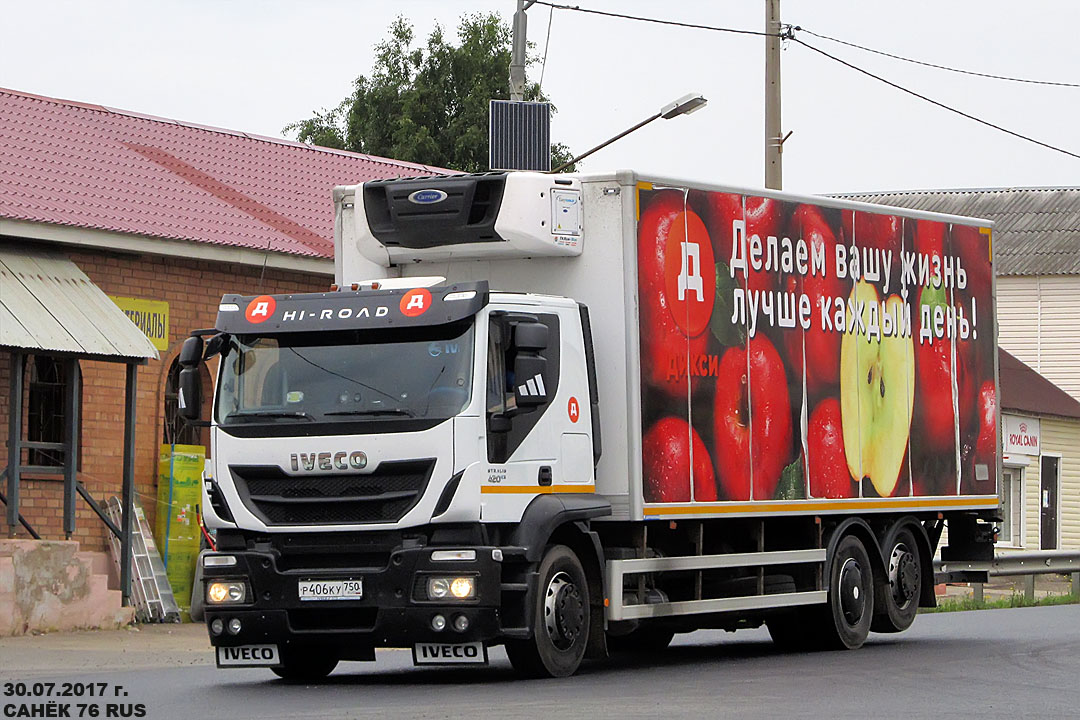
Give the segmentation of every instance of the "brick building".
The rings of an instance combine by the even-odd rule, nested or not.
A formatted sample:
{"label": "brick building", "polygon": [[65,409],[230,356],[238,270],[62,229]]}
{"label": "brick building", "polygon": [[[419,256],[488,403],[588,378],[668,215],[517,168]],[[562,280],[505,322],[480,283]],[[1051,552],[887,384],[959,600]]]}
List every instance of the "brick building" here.
{"label": "brick building", "polygon": [[[300,292],[326,289],[333,276],[333,186],[378,178],[428,174],[439,169],[327,149],[0,89],[0,260],[5,250],[27,256],[61,253],[141,325],[159,354],[138,368],[134,472],[136,497],[152,524],[155,511],[159,451],[164,442],[199,442],[198,432],[177,421],[172,393],[178,348],[191,329],[213,326],[222,292],[250,294]],[[78,479],[99,502],[121,491],[125,372],[123,364],[78,360],[81,439],[78,449]],[[22,438],[38,442],[55,442],[63,426],[63,354],[39,353],[26,358]],[[63,484],[55,473],[23,473],[18,509],[44,539],[63,539]],[[14,330],[33,334],[41,329],[18,327],[19,272],[0,264],[0,416],[6,429],[10,405],[11,353],[18,346]],[[85,549],[105,549],[107,530],[84,500],[77,501],[75,535]],[[25,449],[21,462],[33,466],[58,465],[63,460],[48,451]],[[0,470],[8,466],[7,444],[0,446]],[[25,529],[15,525],[16,536],[25,537]]]}

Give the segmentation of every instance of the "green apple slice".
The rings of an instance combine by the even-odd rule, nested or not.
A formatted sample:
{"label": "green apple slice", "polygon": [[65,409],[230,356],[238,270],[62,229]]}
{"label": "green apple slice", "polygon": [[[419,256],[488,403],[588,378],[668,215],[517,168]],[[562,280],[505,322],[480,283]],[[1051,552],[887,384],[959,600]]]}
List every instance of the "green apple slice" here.
{"label": "green apple slice", "polygon": [[[885,312],[895,319],[903,310],[903,302],[898,295],[890,295],[883,304],[875,285],[860,281],[853,288],[847,311],[861,308],[862,324],[848,322],[841,344],[841,370],[840,385],[841,421],[847,464],[853,478],[869,478],[880,497],[889,497],[895,491],[908,444],[912,416],[915,382],[914,345],[912,336],[902,337],[897,334],[897,322],[888,323],[893,329],[893,334],[877,336],[863,331],[870,328],[871,307],[876,305],[878,315]],[[886,325],[879,316],[879,327]]]}

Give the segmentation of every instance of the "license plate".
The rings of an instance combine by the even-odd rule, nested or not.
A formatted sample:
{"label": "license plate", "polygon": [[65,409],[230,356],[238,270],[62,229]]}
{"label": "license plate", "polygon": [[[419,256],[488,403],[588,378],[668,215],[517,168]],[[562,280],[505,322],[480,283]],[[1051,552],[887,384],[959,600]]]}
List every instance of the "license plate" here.
{"label": "license plate", "polygon": [[298,593],[300,601],[345,600],[355,600],[362,599],[362,581],[358,579],[350,579],[346,580],[300,580],[298,586]]}
{"label": "license plate", "polygon": [[261,645],[250,645],[229,647],[217,646],[217,667],[241,667],[245,666],[264,667],[278,666],[280,663],[277,644],[263,644]]}
{"label": "license plate", "polygon": [[418,665],[429,664],[433,665],[454,664],[486,664],[488,660],[486,648],[480,641],[471,643],[450,644],[442,643],[416,643],[413,648],[413,654],[414,664]]}

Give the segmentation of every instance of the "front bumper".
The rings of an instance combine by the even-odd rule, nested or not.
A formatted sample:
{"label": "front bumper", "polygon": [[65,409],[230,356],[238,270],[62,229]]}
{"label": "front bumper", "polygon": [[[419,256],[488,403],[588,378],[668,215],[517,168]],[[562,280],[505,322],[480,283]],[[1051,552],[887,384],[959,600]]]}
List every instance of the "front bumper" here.
{"label": "front bumper", "polygon": [[[503,599],[503,563],[493,559],[493,547],[468,547],[476,552],[475,561],[431,561],[431,552],[440,548],[427,546],[394,549],[384,567],[327,568],[313,569],[318,559],[310,559],[304,569],[281,569],[280,556],[273,551],[222,551],[237,558],[235,566],[203,569],[204,585],[196,590],[205,594],[205,585],[218,580],[242,580],[248,585],[246,602],[234,605],[205,604],[205,616],[212,645],[219,647],[277,644],[283,654],[313,648],[335,653],[341,659],[372,660],[375,647],[411,647],[420,642],[493,644],[507,637],[500,612]],[[362,580],[362,598],[354,600],[300,600],[298,587],[301,580],[345,580]],[[476,588],[474,600],[426,600],[426,578],[432,575],[473,576]],[[433,630],[432,617],[442,614],[447,626],[441,631]],[[465,631],[454,629],[454,620],[463,615],[469,623]],[[240,620],[240,630],[233,635],[227,628],[231,619]],[[211,630],[217,618],[225,628],[219,635]]]}

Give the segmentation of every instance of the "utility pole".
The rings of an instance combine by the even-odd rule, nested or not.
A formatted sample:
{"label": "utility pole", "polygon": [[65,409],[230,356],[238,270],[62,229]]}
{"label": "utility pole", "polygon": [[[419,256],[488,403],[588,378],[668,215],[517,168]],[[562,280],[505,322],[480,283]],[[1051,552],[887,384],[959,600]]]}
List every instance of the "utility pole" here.
{"label": "utility pole", "polygon": [[512,55],[510,67],[510,101],[520,102],[524,100],[526,59],[527,25],[526,10],[534,4],[536,0],[517,0],[517,9],[514,15],[513,24]]}
{"label": "utility pole", "polygon": [[780,55],[781,45],[780,0],[765,0],[766,10],[766,27],[765,62],[765,185],[769,189],[782,190],[782,145],[785,138],[781,138],[781,92]]}

